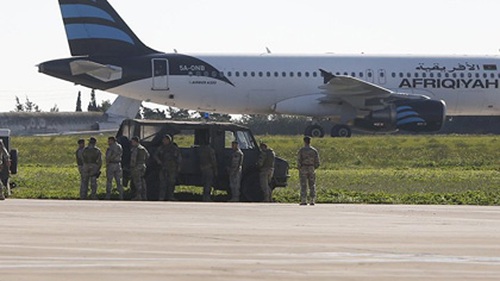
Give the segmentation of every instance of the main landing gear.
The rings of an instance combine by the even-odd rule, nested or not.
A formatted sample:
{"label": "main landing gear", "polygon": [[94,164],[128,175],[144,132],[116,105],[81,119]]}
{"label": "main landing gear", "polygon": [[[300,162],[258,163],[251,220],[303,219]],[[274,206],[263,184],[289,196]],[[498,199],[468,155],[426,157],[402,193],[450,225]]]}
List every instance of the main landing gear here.
{"label": "main landing gear", "polygon": [[[333,126],[330,133],[331,137],[344,137],[348,138],[351,137],[352,133],[350,127],[346,125],[338,125],[338,124]],[[315,125],[309,125],[305,130],[304,135],[310,136],[314,138],[320,138],[324,137],[325,133],[323,127],[317,124],[313,124]]]}

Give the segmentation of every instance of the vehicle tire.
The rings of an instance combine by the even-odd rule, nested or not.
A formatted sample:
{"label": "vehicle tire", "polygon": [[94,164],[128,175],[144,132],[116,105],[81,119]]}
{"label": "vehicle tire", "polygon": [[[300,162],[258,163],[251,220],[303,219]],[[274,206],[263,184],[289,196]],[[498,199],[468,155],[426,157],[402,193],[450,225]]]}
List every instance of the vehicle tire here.
{"label": "vehicle tire", "polygon": [[306,128],[304,135],[309,136],[315,138],[323,138],[325,134],[324,131],[324,129],[319,125],[311,125]]}
{"label": "vehicle tire", "polygon": [[10,170],[12,175],[17,174],[18,170],[18,150],[16,149],[14,149],[10,151],[11,165]]}
{"label": "vehicle tire", "polygon": [[350,127],[346,125],[334,125],[331,131],[331,136],[334,137],[340,137],[347,138],[351,137],[352,132],[351,131]]}
{"label": "vehicle tire", "polygon": [[258,171],[251,171],[253,172],[246,173],[243,177],[241,184],[241,188],[240,193],[241,197],[241,201],[246,202],[261,202],[263,199],[263,195],[260,186],[259,174]]}

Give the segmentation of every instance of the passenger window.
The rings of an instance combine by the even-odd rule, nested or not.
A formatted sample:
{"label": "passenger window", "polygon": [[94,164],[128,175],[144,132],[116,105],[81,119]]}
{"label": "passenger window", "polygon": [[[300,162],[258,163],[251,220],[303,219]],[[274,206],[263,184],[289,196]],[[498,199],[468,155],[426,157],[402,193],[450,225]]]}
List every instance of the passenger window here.
{"label": "passenger window", "polygon": [[247,72],[245,72],[247,71],[243,72],[243,76],[246,77],[247,77]]}
{"label": "passenger window", "polygon": [[251,72],[251,77],[255,77],[255,72]]}
{"label": "passenger window", "polygon": [[405,77],[404,76],[404,75],[401,71],[399,74],[400,79],[401,78]]}
{"label": "passenger window", "polygon": [[274,76],[277,77],[279,77],[279,73],[278,72],[274,72]]}
{"label": "passenger window", "polygon": [[263,77],[263,72],[260,72],[258,73],[259,77]]}
{"label": "passenger window", "polygon": [[240,74],[237,70],[237,72],[235,72],[235,76],[238,77],[240,76]]}
{"label": "passenger window", "polygon": [[392,75],[393,78],[396,78],[396,73],[393,72]]}
{"label": "passenger window", "polygon": [[282,72],[282,77],[286,77],[286,72]]}
{"label": "passenger window", "polygon": [[266,73],[267,77],[271,77],[271,73],[269,72]]}
{"label": "passenger window", "polygon": [[313,77],[317,77],[317,72],[313,72],[312,75]]}
{"label": "passenger window", "polygon": [[359,77],[362,78],[364,77],[364,73],[363,72],[359,72]]}
{"label": "passenger window", "polygon": [[303,76],[302,75],[301,72],[298,72],[297,75],[299,77]]}
{"label": "passenger window", "polygon": [[292,77],[294,77],[294,72],[290,72],[289,76]]}
{"label": "passenger window", "polygon": [[228,72],[227,75],[228,73],[228,77],[232,77],[232,72]]}
{"label": "passenger window", "polygon": [[310,76],[309,72],[305,72],[305,77],[309,77]]}

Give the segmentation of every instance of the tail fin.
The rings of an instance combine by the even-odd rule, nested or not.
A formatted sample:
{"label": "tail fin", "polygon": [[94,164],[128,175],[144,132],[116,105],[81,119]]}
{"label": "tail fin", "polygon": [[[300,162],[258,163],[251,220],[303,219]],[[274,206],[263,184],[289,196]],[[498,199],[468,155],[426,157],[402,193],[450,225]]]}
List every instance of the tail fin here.
{"label": "tail fin", "polygon": [[144,45],[116,12],[107,0],[59,0],[61,11],[72,56],[127,56],[144,55],[157,52]]}

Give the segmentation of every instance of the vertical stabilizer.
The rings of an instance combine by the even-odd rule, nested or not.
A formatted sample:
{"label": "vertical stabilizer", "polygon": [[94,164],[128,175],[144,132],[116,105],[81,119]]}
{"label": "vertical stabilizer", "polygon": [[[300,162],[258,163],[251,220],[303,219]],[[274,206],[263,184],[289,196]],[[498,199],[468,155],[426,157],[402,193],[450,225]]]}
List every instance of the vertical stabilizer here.
{"label": "vertical stabilizer", "polygon": [[132,56],[145,55],[156,52],[143,44],[106,0],[59,0],[61,10],[67,36],[72,56]]}

